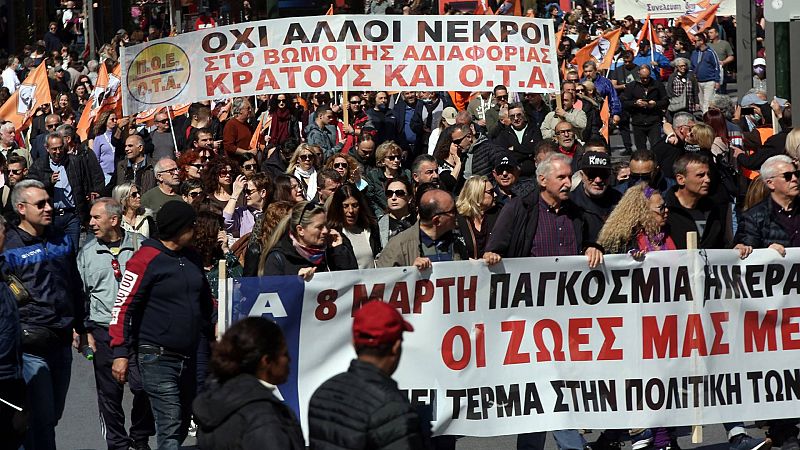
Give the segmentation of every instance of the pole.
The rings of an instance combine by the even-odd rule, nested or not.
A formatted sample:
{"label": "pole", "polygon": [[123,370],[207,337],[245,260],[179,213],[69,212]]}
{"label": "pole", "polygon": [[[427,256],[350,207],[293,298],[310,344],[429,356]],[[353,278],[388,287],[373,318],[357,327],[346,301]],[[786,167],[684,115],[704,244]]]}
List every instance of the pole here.
{"label": "pole", "polygon": [[343,94],[342,101],[343,107],[342,105],[343,111],[343,118],[344,126],[348,126],[349,124],[349,94],[348,90],[345,90]]}
{"label": "pole", "polygon": [[607,18],[607,19],[609,22],[613,19],[611,18],[610,5],[610,0],[606,0],[605,3]]}
{"label": "pole", "polygon": [[[792,51],[790,48],[790,73],[796,77],[800,72],[800,57],[797,50]],[[800,46],[800,44],[793,44],[799,40],[800,40],[800,20],[791,20],[789,27],[790,27],[790,37],[794,40],[789,42],[790,47],[795,45]],[[800,105],[800,88],[796,88],[792,87],[790,101],[792,105]],[[800,127],[800,114],[794,114],[792,117],[792,124],[794,128]]]}
{"label": "pole", "polygon": [[89,50],[89,59],[96,59],[96,46],[95,42],[96,36],[95,32],[94,11],[93,3],[91,0],[87,0],[83,3],[88,6],[86,6],[86,21],[84,25],[84,30],[87,35],[86,42],[88,46]]}
{"label": "pole", "polygon": [[737,84],[737,91],[740,97],[744,95],[752,86],[752,79],[753,75],[752,66],[752,62],[755,57],[755,51],[754,38],[756,34],[755,29],[756,25],[753,12],[754,4],[753,0],[736,0],[736,21],[737,27],[736,50]]}
{"label": "pole", "polygon": [[655,62],[654,57],[655,49],[655,45],[653,37],[653,25],[648,15],[647,20],[647,24],[649,32],[651,56],[651,66],[653,66],[652,62],[653,63]]}
{"label": "pole", "polygon": [[226,260],[224,259],[219,260],[218,271],[218,304],[217,339],[220,339],[224,333],[227,327],[227,313],[228,291],[226,264]]}
{"label": "pole", "polygon": [[[698,249],[698,235],[696,231],[686,232],[687,251],[688,250],[692,251]],[[691,437],[692,443],[703,443],[703,429],[701,425],[694,425],[692,428],[692,435]],[[696,271],[694,264],[696,259],[693,251],[690,259],[690,273],[695,273]],[[692,360],[693,368],[696,369],[699,361],[696,353]],[[700,312],[699,310],[698,302],[694,302],[693,307],[696,311],[694,312]],[[697,280],[693,278],[693,284]]]}
{"label": "pole", "polygon": [[170,125],[170,130],[172,137],[173,142],[176,155],[180,153],[180,149],[178,149],[173,125],[173,121],[172,116],[171,109],[168,105],[166,108]]}

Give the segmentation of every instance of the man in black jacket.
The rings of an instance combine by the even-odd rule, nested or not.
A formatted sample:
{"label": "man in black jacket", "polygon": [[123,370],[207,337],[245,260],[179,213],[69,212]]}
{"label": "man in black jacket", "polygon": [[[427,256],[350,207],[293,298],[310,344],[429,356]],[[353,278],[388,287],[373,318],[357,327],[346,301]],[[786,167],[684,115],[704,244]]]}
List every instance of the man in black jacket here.
{"label": "man in black jacket", "polygon": [[177,449],[187,435],[196,378],[195,359],[202,333],[209,341],[213,339],[211,320],[213,306],[211,293],[199,255],[186,247],[192,242],[196,215],[194,209],[185,202],[172,200],[166,203],[159,211],[156,218],[160,239],[147,239],[128,262],[122,278],[109,325],[110,345],[113,355],[112,373],[117,382],[124,383],[127,378],[129,359],[133,358],[141,374],[143,387],[150,400],[156,425],[158,448]]}
{"label": "man in black jacket", "polygon": [[[332,449],[382,449],[390,447],[394,449],[430,449],[430,442],[419,416],[407,399],[399,390],[396,383],[391,377],[398,367],[402,351],[403,331],[413,331],[413,327],[405,321],[397,310],[379,300],[372,300],[360,307],[355,314],[352,330],[357,359],[352,361],[348,371],[337,375],[323,383],[312,396],[309,405],[309,435],[311,448],[319,450]],[[347,404],[342,404],[342,398],[349,400]]]}
{"label": "man in black jacket", "polygon": [[510,126],[503,128],[492,142],[496,145],[511,151],[520,163],[526,159],[531,159],[534,153],[536,143],[542,140],[542,136],[541,129],[528,123],[525,111],[521,104],[514,104],[509,107],[508,116],[511,121]]}
{"label": "man in black jacket", "polygon": [[[609,153],[596,151],[585,151],[578,166],[581,171],[581,184],[577,189],[570,191],[570,200],[584,212],[583,217],[587,226],[588,236],[591,241],[596,241],[601,229],[609,215],[623,195],[609,186],[613,174],[611,166],[611,159]],[[587,143],[587,148],[597,148],[598,142]],[[600,143],[600,149],[604,147]]]}
{"label": "man in black jacket", "polygon": [[638,71],[639,79],[626,85],[625,91],[622,95],[622,102],[625,110],[629,112],[633,129],[634,141],[638,150],[646,149],[648,140],[652,149],[660,139],[661,128],[664,112],[669,104],[669,100],[664,87],[660,82],[652,78],[650,66],[642,65]]}

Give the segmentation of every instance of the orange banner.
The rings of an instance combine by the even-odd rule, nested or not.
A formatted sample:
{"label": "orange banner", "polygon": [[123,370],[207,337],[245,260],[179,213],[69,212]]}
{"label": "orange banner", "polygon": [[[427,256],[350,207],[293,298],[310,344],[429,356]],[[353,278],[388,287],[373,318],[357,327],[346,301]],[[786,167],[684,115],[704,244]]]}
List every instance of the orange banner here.
{"label": "orange banner", "polygon": [[0,119],[12,122],[16,130],[18,131],[27,127],[37,108],[44,104],[52,103],[48,79],[46,66],[43,62],[29,74],[20,86],[0,108]]}

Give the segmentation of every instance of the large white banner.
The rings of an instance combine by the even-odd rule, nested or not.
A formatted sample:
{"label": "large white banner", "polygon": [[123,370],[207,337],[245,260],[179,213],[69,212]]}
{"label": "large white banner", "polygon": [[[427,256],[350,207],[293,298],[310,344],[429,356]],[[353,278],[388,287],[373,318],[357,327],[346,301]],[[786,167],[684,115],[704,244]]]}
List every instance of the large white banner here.
{"label": "large white banner", "polygon": [[125,115],[153,108],[214,98],[285,92],[404,90],[427,91],[487,91],[499,83],[516,90],[534,92],[556,92],[560,90],[552,20],[502,16],[423,16],[335,15],[258,21],[202,30],[124,48],[122,56],[124,88],[123,97]]}
{"label": "large white banner", "polygon": [[[614,17],[619,20],[626,16],[630,15],[636,19],[644,19],[649,15],[652,19],[663,18],[675,18],[695,12],[703,9],[701,0],[617,0],[614,4]],[[709,5],[720,4],[719,8],[717,12],[717,16],[736,16],[736,0],[710,0]]]}
{"label": "large white banner", "polygon": [[436,433],[476,436],[491,436],[543,430],[579,428],[596,429],[706,424],[797,416],[800,409],[800,249],[789,249],[785,259],[772,250],[758,250],[742,262],[735,250],[654,252],[639,262],[626,255],[608,256],[601,268],[589,271],[584,257],[510,259],[492,268],[479,261],[434,264],[433,270],[421,273],[412,267],[317,274],[305,284],[296,277],[245,278],[234,281],[234,297],[226,317],[234,319],[249,315],[271,316],[284,328],[292,359],[292,379],[279,389],[288,403],[298,409],[306,430],[307,404],[315,389],[329,377],[346,370],[354,354],[351,344],[352,311],[373,295],[395,306],[416,329],[404,335],[402,360],[394,377],[413,403],[429,411]]}

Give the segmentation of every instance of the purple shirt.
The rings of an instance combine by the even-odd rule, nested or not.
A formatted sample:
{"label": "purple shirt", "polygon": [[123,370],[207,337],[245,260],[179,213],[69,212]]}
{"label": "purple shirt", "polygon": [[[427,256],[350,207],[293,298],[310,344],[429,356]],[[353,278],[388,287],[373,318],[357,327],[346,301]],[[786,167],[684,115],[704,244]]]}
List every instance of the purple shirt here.
{"label": "purple shirt", "polygon": [[579,250],[576,240],[573,224],[566,212],[566,208],[562,205],[557,212],[547,204],[544,200],[540,198],[538,204],[539,211],[537,226],[533,241],[531,252],[531,256],[537,257],[550,256],[564,256],[577,255]]}
{"label": "purple shirt", "polygon": [[112,174],[115,170],[115,165],[114,161],[115,155],[115,149],[111,143],[112,132],[107,130],[104,134],[96,136],[93,143],[93,150],[104,174]]}
{"label": "purple shirt", "polygon": [[236,238],[238,238],[252,231],[256,218],[253,210],[246,206],[241,207],[237,207],[232,215],[227,214],[223,211],[223,215],[226,231],[231,234]]}

